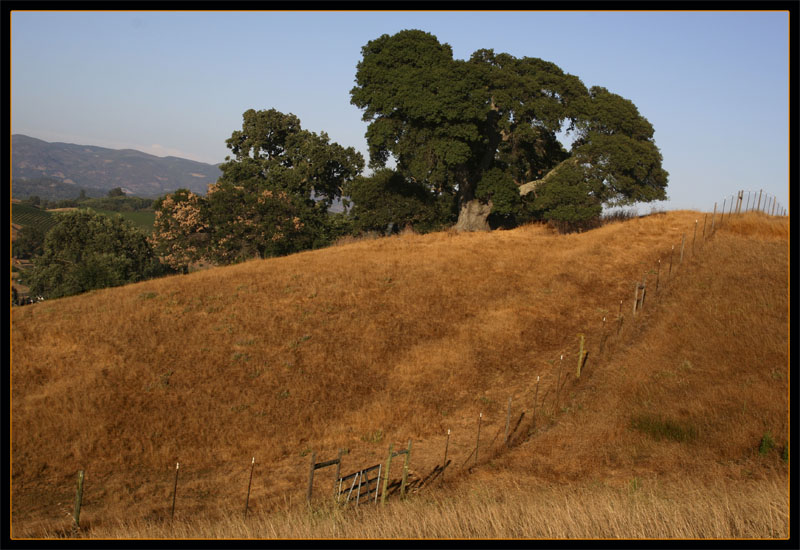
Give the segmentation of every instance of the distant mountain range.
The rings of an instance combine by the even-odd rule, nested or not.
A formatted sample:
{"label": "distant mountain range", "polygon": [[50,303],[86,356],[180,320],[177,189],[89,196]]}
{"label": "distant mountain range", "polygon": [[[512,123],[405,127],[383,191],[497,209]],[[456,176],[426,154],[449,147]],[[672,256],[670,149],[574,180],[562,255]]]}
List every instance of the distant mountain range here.
{"label": "distant mountain range", "polygon": [[12,139],[12,197],[25,198],[34,193],[45,199],[75,198],[83,188],[89,196],[102,196],[109,190],[119,187],[128,194],[146,198],[154,198],[181,188],[187,188],[198,194],[206,194],[208,184],[216,182],[221,173],[219,166],[176,157],[160,157],[129,149],[118,150],[94,146],[45,141],[20,134],[13,134]]}

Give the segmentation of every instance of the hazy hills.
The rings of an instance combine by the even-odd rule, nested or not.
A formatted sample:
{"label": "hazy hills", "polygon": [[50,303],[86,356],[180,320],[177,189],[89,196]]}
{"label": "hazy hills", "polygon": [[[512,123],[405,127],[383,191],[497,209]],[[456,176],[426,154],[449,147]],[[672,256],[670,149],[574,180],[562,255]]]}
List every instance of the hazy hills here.
{"label": "hazy hills", "polygon": [[[81,189],[85,189],[89,196],[99,196],[111,189],[121,187],[127,193],[142,197],[154,198],[180,188],[187,188],[197,193],[205,194],[208,184],[215,182],[221,173],[218,166],[176,157],[160,157],[129,149],[118,150],[94,146],[45,141],[20,134],[13,134],[12,139],[12,195],[21,199],[33,194],[50,199],[71,198],[78,195]],[[74,193],[70,193],[70,187],[74,187]],[[43,185],[42,178],[49,180]]]}

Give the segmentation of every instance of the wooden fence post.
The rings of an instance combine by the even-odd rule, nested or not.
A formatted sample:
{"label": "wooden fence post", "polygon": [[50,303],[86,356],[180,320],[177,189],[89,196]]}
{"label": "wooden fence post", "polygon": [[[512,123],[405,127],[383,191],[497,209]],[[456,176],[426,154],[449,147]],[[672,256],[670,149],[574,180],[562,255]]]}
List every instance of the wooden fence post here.
{"label": "wooden fence post", "polygon": [[655,289],[656,295],[658,297],[659,282],[660,274],[660,268],[661,260],[659,257],[657,265],[657,277]]}
{"label": "wooden fence post", "polygon": [[707,213],[704,213],[704,224],[701,238],[702,240],[701,247],[704,242],[705,240],[705,231],[706,225]]}
{"label": "wooden fence post", "polygon": [[534,400],[532,424],[532,425],[535,430],[536,411],[538,400],[538,393],[540,377],[537,374],[537,381]]}
{"label": "wooden fence post", "polygon": [[715,216],[717,207],[717,203],[715,201],[714,210],[712,216],[712,223],[710,231],[711,234],[713,234],[715,225]]}
{"label": "wooden fence post", "polygon": [[587,352],[584,348],[585,338],[583,334],[580,334],[580,339],[578,360],[577,373],[577,378],[580,378],[582,366],[586,356]]}
{"label": "wooden fence post", "polygon": [[637,310],[638,300],[638,298],[639,282],[637,281],[636,280],[634,287],[635,287],[634,291],[633,312],[634,318]]}
{"label": "wooden fence post", "polygon": [[507,410],[507,415],[505,428],[505,432],[504,445],[508,446],[508,433],[510,421],[511,406],[512,402],[512,398],[510,397],[509,396]]}
{"label": "wooden fence post", "polygon": [[557,382],[556,400],[555,401],[554,415],[557,414],[559,398],[561,384],[560,383],[560,377],[561,369],[563,365],[563,353],[560,357],[558,373]]}
{"label": "wooden fence post", "polygon": [[390,468],[393,454],[393,443],[389,445],[389,450],[386,465],[386,471],[384,479],[384,483],[381,500],[381,505],[384,506],[385,504],[387,493]]}
{"label": "wooden fence post", "polygon": [[246,504],[244,515],[246,519],[249,506],[249,498],[250,494],[253,475],[255,459],[253,455],[251,463],[251,470],[249,478],[247,493]]}
{"label": "wooden fence post", "polygon": [[482,417],[482,413],[483,412],[479,413],[479,419],[477,431],[476,447],[475,454],[475,466],[477,466],[478,460],[479,441],[480,437],[480,430]]}
{"label": "wooden fence post", "polygon": [[450,433],[450,428],[447,431],[446,443],[445,447],[443,464],[440,482],[441,486],[444,482],[444,478],[445,470],[447,466],[447,454],[448,450]]}
{"label": "wooden fence post", "polygon": [[312,497],[313,485],[313,480],[316,461],[316,454],[313,450],[311,454],[311,459],[306,497],[307,503],[310,507]]}
{"label": "wooden fence post", "polygon": [[671,276],[671,272],[673,261],[674,249],[674,245],[671,246],[670,261],[668,273],[668,283],[669,281]]}
{"label": "wooden fence post", "polygon": [[645,303],[646,291],[646,282],[647,274],[645,274],[642,281],[641,286],[642,293],[640,298],[639,305],[639,310],[643,309],[644,301]]}
{"label": "wooden fence post", "polygon": [[178,479],[179,469],[179,461],[176,464],[175,479],[174,481],[173,496],[171,514],[171,520],[174,520],[174,516],[176,499],[176,495]]}
{"label": "wooden fence post", "polygon": [[412,443],[412,439],[408,439],[408,445],[405,457],[402,476],[401,483],[401,497],[405,499],[405,494],[407,481],[408,471],[408,465],[410,461],[411,449]]}
{"label": "wooden fence post", "polygon": [[679,266],[680,264],[681,266],[684,253],[685,237],[685,232],[682,237],[682,241],[680,255]]}
{"label": "wooden fence post", "polygon": [[74,509],[73,517],[74,521],[74,527],[78,529],[80,528],[79,522],[84,482],[84,470],[80,470],[78,473],[77,485]]}
{"label": "wooden fence post", "polygon": [[723,205],[722,206],[720,223],[722,224],[722,223],[724,219],[725,206],[727,198],[726,197],[723,201]]}
{"label": "wooden fence post", "polygon": [[763,191],[763,189],[762,188],[759,192],[758,199],[758,203],[756,209],[756,210],[760,210],[761,206],[761,198]]}

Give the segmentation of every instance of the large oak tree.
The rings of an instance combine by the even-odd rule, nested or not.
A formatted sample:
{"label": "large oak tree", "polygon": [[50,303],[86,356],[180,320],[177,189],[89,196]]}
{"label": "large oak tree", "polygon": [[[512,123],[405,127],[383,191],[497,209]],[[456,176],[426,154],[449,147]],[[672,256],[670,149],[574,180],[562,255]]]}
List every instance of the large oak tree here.
{"label": "large oak tree", "polygon": [[[435,196],[453,195],[458,217],[457,228],[464,230],[486,229],[489,214],[508,217],[525,209],[542,217],[597,215],[602,206],[665,199],[667,174],[661,167],[661,156],[653,140],[653,128],[631,102],[598,86],[588,90],[578,77],[565,73],[555,64],[532,57],[517,58],[488,49],[477,50],[468,60],[455,60],[450,45],[440,43],[432,34],[417,30],[407,30],[370,41],[362,49],[362,60],[357,64],[356,85],[351,91],[351,102],[363,110],[363,120],[370,122],[366,134],[372,168],[381,168],[393,157],[398,172],[413,186],[422,185]],[[576,137],[569,152],[556,137],[563,129]],[[581,208],[569,209],[569,202],[580,197]]]}

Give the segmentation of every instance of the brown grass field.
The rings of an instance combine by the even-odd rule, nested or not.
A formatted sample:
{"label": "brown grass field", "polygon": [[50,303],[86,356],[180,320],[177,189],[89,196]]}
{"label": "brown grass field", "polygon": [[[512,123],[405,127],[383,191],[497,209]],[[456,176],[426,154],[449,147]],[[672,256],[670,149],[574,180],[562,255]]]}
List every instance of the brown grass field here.
{"label": "brown grass field", "polygon": [[[11,337],[11,538],[306,538],[780,539],[789,537],[789,220],[751,212],[725,220],[710,238],[711,214],[703,238],[703,212],[674,211],[609,224],[582,234],[558,235],[541,224],[488,233],[405,234],[113,288],[13,309]],[[393,461],[386,507],[331,508],[334,467],[316,471],[312,507],[304,506],[312,450],[318,462],[334,458],[343,448],[342,475],[385,461],[389,445],[402,449],[412,439],[408,499],[398,498],[402,456]],[[87,472],[78,533],[69,534],[78,471]],[[633,316],[633,285],[648,274],[644,308]],[[589,353],[579,379],[577,369],[580,334]],[[256,460],[247,518],[243,518],[252,456]],[[170,520],[176,462],[180,467],[174,522]],[[509,445],[504,444],[508,399],[512,398]],[[443,481],[440,474],[448,428],[448,466]],[[474,458],[479,412],[482,416],[478,462]],[[683,261],[679,260],[683,233],[686,237]]]}

